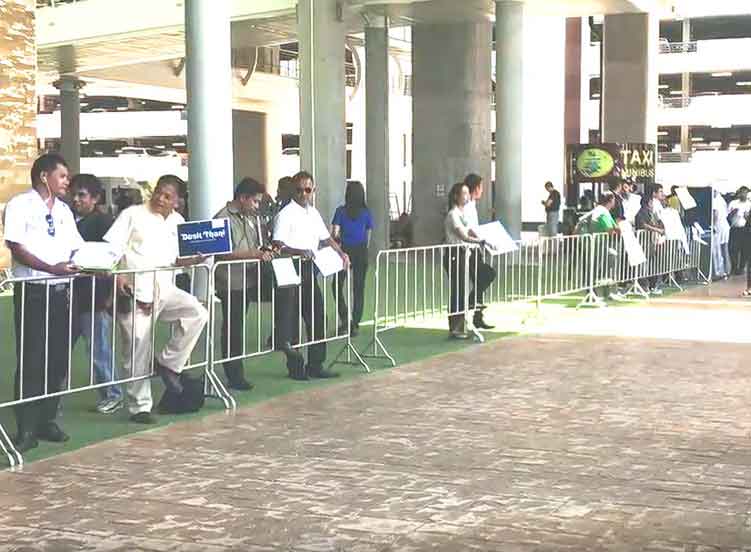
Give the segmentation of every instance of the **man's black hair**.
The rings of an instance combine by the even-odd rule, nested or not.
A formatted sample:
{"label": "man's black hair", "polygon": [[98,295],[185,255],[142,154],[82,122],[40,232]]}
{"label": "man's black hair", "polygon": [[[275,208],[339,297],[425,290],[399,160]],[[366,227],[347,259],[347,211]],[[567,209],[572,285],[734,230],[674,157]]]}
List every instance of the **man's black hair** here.
{"label": "man's black hair", "polygon": [[481,185],[483,181],[482,177],[474,173],[469,173],[465,178],[463,183],[468,187],[471,194]]}
{"label": "man's black hair", "polygon": [[99,198],[99,202],[105,202],[105,191],[102,183],[94,174],[81,173],[83,174],[77,174],[71,181],[71,188],[85,190],[90,196]]}
{"label": "man's black hair", "polygon": [[235,189],[234,194],[234,199],[237,199],[241,196],[252,196],[262,194],[265,192],[264,187],[256,180],[250,177],[244,177],[239,183]]}
{"label": "man's black hair", "polygon": [[160,177],[157,182],[154,189],[153,193],[155,194],[164,186],[169,185],[174,186],[178,196],[182,197],[186,197],[187,193],[187,186],[184,180],[175,175],[168,174]]}
{"label": "man's black hair", "polygon": [[35,187],[41,183],[41,175],[43,172],[50,173],[57,169],[60,164],[68,169],[68,165],[62,156],[56,153],[50,152],[42,155],[35,160],[31,169],[31,174],[32,186]]}

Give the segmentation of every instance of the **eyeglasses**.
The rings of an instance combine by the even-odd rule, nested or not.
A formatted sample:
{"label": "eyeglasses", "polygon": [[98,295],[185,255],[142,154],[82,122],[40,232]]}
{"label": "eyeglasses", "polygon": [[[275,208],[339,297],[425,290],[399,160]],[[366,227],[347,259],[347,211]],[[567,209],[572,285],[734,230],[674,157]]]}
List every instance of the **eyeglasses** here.
{"label": "eyeglasses", "polygon": [[307,187],[303,188],[297,188],[296,191],[299,194],[309,194],[313,192],[313,188],[311,187]]}
{"label": "eyeglasses", "polygon": [[47,231],[48,235],[54,237],[55,235],[55,229],[54,220],[51,214],[47,214],[45,218],[46,221],[48,225],[48,227]]}

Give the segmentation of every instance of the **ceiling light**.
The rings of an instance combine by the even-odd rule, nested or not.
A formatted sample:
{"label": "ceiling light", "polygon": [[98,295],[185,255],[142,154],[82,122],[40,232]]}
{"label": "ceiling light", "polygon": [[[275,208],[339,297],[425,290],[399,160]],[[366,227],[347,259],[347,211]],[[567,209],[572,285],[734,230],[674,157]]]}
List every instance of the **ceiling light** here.
{"label": "ceiling light", "polygon": [[657,87],[661,89],[666,89],[670,87],[668,84],[662,84]]}
{"label": "ceiling light", "polygon": [[173,145],[171,146],[178,147],[182,147],[186,145],[184,142],[176,142],[171,144]]}
{"label": "ceiling light", "polygon": [[702,137],[700,137],[696,136],[698,137],[693,137],[692,136],[691,141],[696,142],[700,142],[704,141],[704,138]]}
{"label": "ceiling light", "polygon": [[751,81],[739,81],[735,83],[737,84],[735,85],[742,86],[751,86]]}
{"label": "ceiling light", "polygon": [[115,109],[118,111],[127,111],[128,109],[129,108],[124,106],[120,106]]}
{"label": "ceiling light", "polygon": [[658,131],[657,135],[660,136],[665,136],[669,135],[669,132],[667,131]]}
{"label": "ceiling light", "polygon": [[596,94],[592,94],[592,98],[594,99],[599,98],[602,96],[598,93],[594,93]]}
{"label": "ceiling light", "polygon": [[671,93],[669,94],[674,95],[681,95],[684,93],[680,90],[674,90],[669,92]]}
{"label": "ceiling light", "polygon": [[711,74],[712,77],[729,77],[733,75],[733,73],[731,72],[716,72]]}
{"label": "ceiling light", "polygon": [[180,110],[184,109],[184,107],[183,105],[173,104],[175,105],[171,105],[171,109],[180,109]]}

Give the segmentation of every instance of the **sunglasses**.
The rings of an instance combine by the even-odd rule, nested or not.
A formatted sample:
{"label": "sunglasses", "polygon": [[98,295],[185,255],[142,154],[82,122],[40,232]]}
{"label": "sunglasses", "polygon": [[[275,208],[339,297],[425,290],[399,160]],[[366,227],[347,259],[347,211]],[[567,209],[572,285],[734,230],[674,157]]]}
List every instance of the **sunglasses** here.
{"label": "sunglasses", "polygon": [[303,188],[297,188],[296,191],[299,194],[304,194],[302,193],[308,194],[312,193],[313,189],[312,187],[307,187]]}
{"label": "sunglasses", "polygon": [[54,237],[55,235],[55,229],[54,220],[51,214],[47,214],[45,218],[46,221],[48,225],[47,231],[48,235]]}

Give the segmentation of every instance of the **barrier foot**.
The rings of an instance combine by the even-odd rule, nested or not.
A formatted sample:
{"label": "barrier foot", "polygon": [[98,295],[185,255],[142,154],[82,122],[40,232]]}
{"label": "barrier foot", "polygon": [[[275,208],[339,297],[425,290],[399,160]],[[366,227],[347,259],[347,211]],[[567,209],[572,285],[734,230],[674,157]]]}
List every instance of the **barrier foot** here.
{"label": "barrier foot", "polygon": [[671,287],[678,289],[679,291],[683,291],[683,287],[679,284],[675,278],[675,274],[674,273],[670,273],[668,279],[668,285]]}
{"label": "barrier foot", "polygon": [[606,307],[607,303],[603,300],[592,290],[590,290],[582,301],[577,305],[576,309],[584,307],[592,307],[599,308]]}
{"label": "barrier foot", "polygon": [[[392,367],[396,367],[396,362],[385,347],[378,336],[375,336],[359,354],[363,358],[385,359],[389,361]],[[364,352],[369,349],[373,345],[373,354],[368,354]],[[379,355],[379,348],[384,353]]]}
{"label": "barrier foot", "polygon": [[[372,372],[364,359],[356,349],[349,339],[347,343],[342,349],[335,358],[329,365],[329,368],[337,364],[345,364],[359,366],[363,367],[367,373]],[[347,360],[340,362],[339,358],[346,352],[347,354]],[[353,354],[356,360],[354,363],[352,360]]]}
{"label": "barrier foot", "polygon": [[236,400],[225,386],[217,374],[210,370],[206,370],[206,384],[205,395],[208,397],[217,398],[223,402],[226,410],[235,410],[237,406]]}
{"label": "barrier foot", "polygon": [[21,467],[23,464],[23,457],[16,449],[12,440],[4,428],[2,424],[0,424],[0,449],[7,457],[10,468]]}
{"label": "barrier foot", "polygon": [[474,341],[480,343],[484,343],[485,341],[484,337],[478,329],[473,326],[470,329]]}
{"label": "barrier foot", "polygon": [[635,295],[641,297],[645,299],[649,299],[649,294],[641,285],[637,278],[636,278],[630,288],[626,291],[625,295],[628,296]]}

